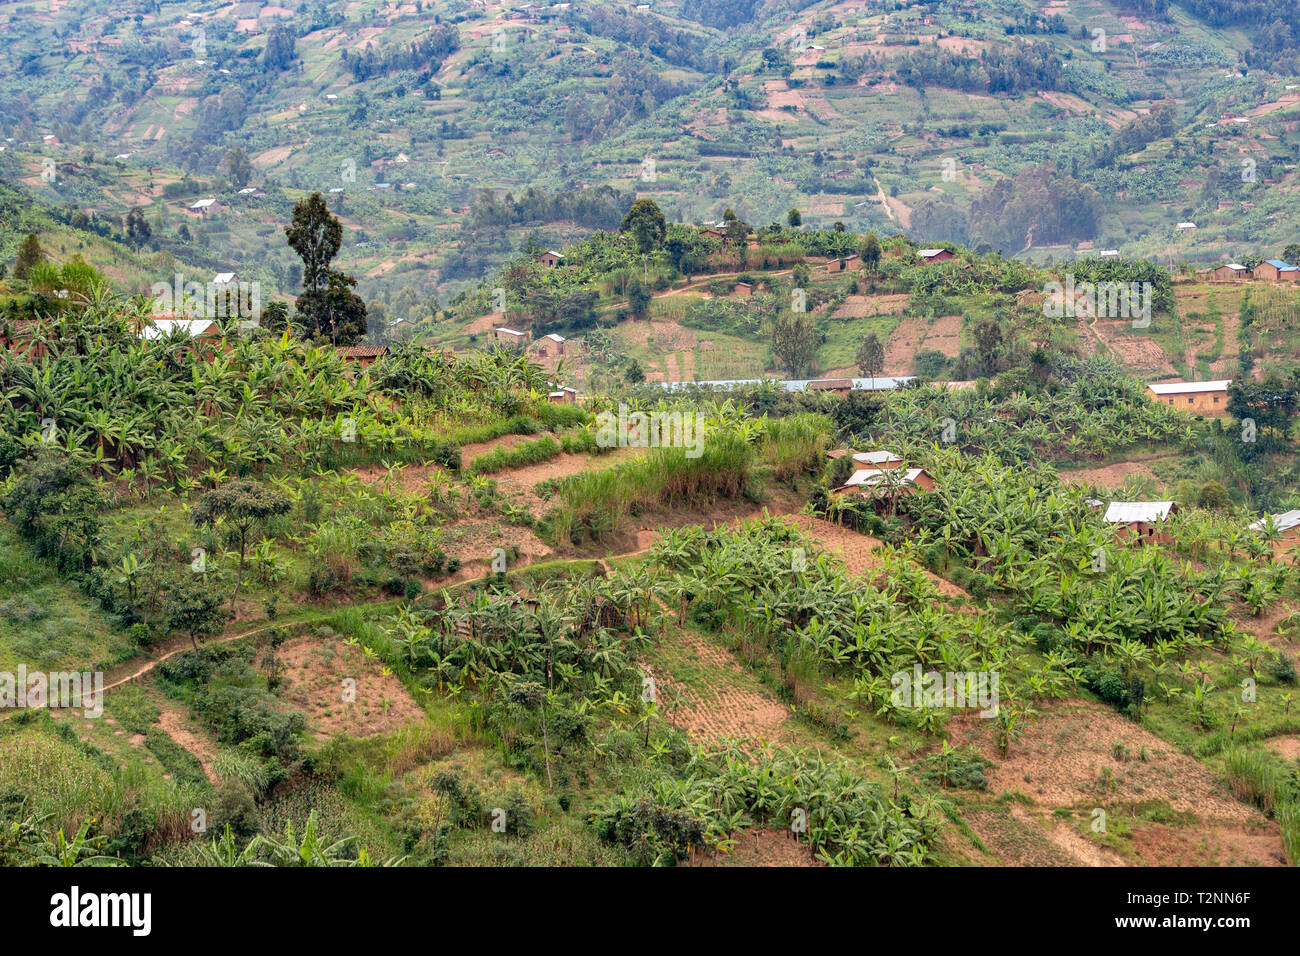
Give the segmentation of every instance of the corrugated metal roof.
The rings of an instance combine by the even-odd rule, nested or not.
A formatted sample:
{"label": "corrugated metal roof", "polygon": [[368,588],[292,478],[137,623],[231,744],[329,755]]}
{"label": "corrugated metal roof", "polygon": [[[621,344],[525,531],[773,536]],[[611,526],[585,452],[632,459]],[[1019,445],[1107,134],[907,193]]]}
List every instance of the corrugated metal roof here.
{"label": "corrugated metal roof", "polygon": [[1174,504],[1173,501],[1127,502],[1112,501],[1105,512],[1104,520],[1111,523],[1121,523],[1125,524],[1138,522],[1153,523],[1162,520],[1168,516]]}
{"label": "corrugated metal roof", "polygon": [[212,320],[195,318],[196,319],[155,319],[152,325],[143,326],[138,336],[148,340],[159,338],[183,331],[193,337],[204,333],[217,324]]}
{"label": "corrugated metal roof", "polygon": [[1290,271],[1298,268],[1282,260],[1276,259],[1270,259],[1264,261],[1267,263],[1282,271]]}
{"label": "corrugated metal roof", "polygon": [[1215,381],[1174,383],[1152,383],[1147,386],[1157,395],[1173,394],[1183,394],[1222,391],[1226,391],[1227,387],[1231,384],[1231,380],[1219,380]]}
{"label": "corrugated metal roof", "polygon": [[[833,380],[790,380],[768,379],[745,379],[743,380],[709,380],[678,382],[658,382],[653,384],[671,391],[683,389],[692,386],[723,388],[732,388],[763,384],[770,381],[788,391],[806,391],[810,383],[829,381]],[[872,391],[891,390],[915,380],[915,376],[892,377],[880,376],[873,379],[861,378],[851,378],[852,390]]]}
{"label": "corrugated metal roof", "polygon": [[912,468],[904,470],[884,470],[876,468],[869,468],[857,471],[845,481],[845,486],[873,487],[880,484],[915,484],[916,480],[924,471],[920,468]]}
{"label": "corrugated metal roof", "polygon": [[[1284,513],[1273,515],[1272,517],[1278,531],[1283,532],[1291,529],[1300,526],[1300,510],[1292,510]],[[1261,519],[1249,525],[1250,530],[1263,530],[1266,519]]]}
{"label": "corrugated metal roof", "polygon": [[903,459],[891,452],[884,450],[872,451],[852,454],[853,460],[859,462],[864,463],[877,464],[889,462],[897,462]]}

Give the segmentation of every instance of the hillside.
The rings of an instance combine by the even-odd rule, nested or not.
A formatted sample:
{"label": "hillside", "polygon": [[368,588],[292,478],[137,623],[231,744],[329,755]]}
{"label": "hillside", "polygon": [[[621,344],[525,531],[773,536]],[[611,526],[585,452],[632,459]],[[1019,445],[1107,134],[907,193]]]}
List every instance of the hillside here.
{"label": "hillside", "polygon": [[[338,190],[330,200],[350,228],[345,265],[404,318],[484,275],[528,236],[545,248],[611,225],[629,193],[654,197],[673,220],[716,220],[726,206],[757,226],[801,209],[805,223],[988,246],[1043,261],[1109,248],[1166,262],[1239,258],[1289,243],[1299,94],[1286,69],[1295,61],[1283,37],[1261,51],[1259,19],[1214,16],[1210,4],[1052,2],[1036,5],[978,0],[902,5],[886,11],[863,3],[716,3],[691,14],[671,1],[645,11],[580,3],[523,13],[500,3],[257,5],[221,3],[139,5],[127,2],[0,11],[10,43],[0,52],[0,91],[8,101],[0,176],[23,182],[46,200],[120,217],[134,204],[146,209],[156,239],[291,292],[293,269],[274,228],[304,189]],[[218,200],[208,213],[185,212],[200,197]],[[228,152],[246,157],[231,175]],[[1246,5],[1261,18],[1268,4]]]}

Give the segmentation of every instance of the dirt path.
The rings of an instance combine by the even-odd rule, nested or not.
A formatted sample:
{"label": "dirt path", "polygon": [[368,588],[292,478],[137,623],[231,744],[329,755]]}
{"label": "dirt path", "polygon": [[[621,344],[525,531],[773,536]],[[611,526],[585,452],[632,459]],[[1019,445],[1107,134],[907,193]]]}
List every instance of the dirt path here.
{"label": "dirt path", "polygon": [[[157,664],[194,649],[192,644],[186,637],[173,642],[176,646],[139,664],[135,665],[135,669],[120,677],[114,677],[112,672],[106,674],[105,692],[124,686],[137,680],[152,672]],[[282,626],[288,627],[300,622],[288,622],[284,623],[269,623],[253,629],[232,633],[226,633],[204,641],[204,647],[236,640],[261,634]]]}
{"label": "dirt path", "polygon": [[881,184],[877,177],[873,176],[873,181],[877,187],[876,200],[883,206],[888,218],[892,222],[897,222],[896,218]]}
{"label": "dirt path", "polygon": [[218,752],[212,742],[199,734],[194,733],[189,727],[190,719],[181,709],[166,701],[159,701],[159,709],[158,725],[177,744],[190,753],[199,761],[210,784],[217,786],[219,779],[214,767]]}

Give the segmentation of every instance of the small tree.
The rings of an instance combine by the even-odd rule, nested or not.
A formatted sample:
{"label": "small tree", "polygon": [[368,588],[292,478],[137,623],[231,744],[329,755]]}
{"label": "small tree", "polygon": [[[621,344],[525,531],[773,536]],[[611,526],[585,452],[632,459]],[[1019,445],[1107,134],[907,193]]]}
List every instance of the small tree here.
{"label": "small tree", "polygon": [[876,333],[871,331],[860,343],[856,352],[855,361],[863,375],[872,379],[874,388],[874,378],[883,372],[885,350]]}
{"label": "small tree", "polygon": [[242,148],[234,147],[226,153],[221,162],[221,170],[237,190],[246,187],[252,176],[253,170],[251,162]]}
{"label": "small tree", "polygon": [[317,191],[294,205],[292,225],[284,228],[288,243],[303,261],[303,285],[308,292],[313,292],[328,284],[331,270],[330,265],[341,245],[342,227],[340,220],[329,212],[324,198]]}
{"label": "small tree", "polygon": [[141,208],[137,206],[131,209],[126,218],[126,232],[128,240],[132,247],[138,250],[148,242],[152,235],[152,230],[145,217]]}
{"label": "small tree", "polygon": [[796,208],[792,207],[787,213],[787,222],[790,227],[797,228],[802,225],[802,219],[800,211]]}
{"label": "small tree", "polygon": [[630,312],[639,317],[645,317],[647,310],[652,299],[652,294],[649,288],[642,280],[634,278],[629,284],[627,294]]}
{"label": "small tree", "polygon": [[773,327],[771,347],[775,363],[793,377],[802,376],[812,368],[816,354],[822,340],[811,315],[806,313],[790,313],[778,316]]}
{"label": "small tree", "polygon": [[199,575],[193,575],[190,579],[180,581],[169,588],[163,607],[164,618],[168,631],[180,631],[190,636],[194,649],[198,651],[198,639],[210,637],[221,632],[228,617],[222,609],[222,598],[215,589],[200,579]]}
{"label": "small tree", "polygon": [[290,502],[287,496],[275,489],[260,482],[248,479],[237,479],[205,494],[193,508],[192,520],[196,527],[213,526],[221,519],[227,520],[237,533],[239,541],[239,561],[235,585],[231,598],[230,612],[234,615],[236,599],[241,585],[245,563],[249,532],[254,526],[265,522],[274,516],[288,513]]}
{"label": "small tree", "polygon": [[20,246],[17,256],[14,269],[14,278],[19,279],[26,279],[31,268],[46,261],[46,257],[35,234],[29,233]]}
{"label": "small tree", "polygon": [[860,252],[861,259],[868,270],[875,271],[879,264],[882,254],[882,249],[878,236],[873,232],[869,232],[864,240]]}
{"label": "small tree", "polygon": [[648,268],[646,264],[646,256],[660,247],[664,242],[666,235],[666,220],[658,205],[652,199],[642,198],[635,201],[629,209],[620,226],[620,231],[630,233],[635,239],[638,250],[643,258],[643,278],[648,278]]}

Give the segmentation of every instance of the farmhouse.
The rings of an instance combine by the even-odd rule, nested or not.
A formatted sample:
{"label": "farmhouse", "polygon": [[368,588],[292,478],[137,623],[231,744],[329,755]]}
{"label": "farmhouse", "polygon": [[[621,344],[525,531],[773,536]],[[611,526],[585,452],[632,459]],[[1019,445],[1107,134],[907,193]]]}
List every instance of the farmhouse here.
{"label": "farmhouse", "polygon": [[211,284],[220,287],[238,283],[238,276],[236,272],[224,272],[215,274]]}
{"label": "farmhouse", "polygon": [[1273,541],[1274,556],[1289,550],[1300,544],[1300,510],[1292,510],[1286,512],[1265,517],[1249,525],[1250,530],[1258,532],[1266,531],[1270,523],[1276,535]]}
{"label": "farmhouse", "polygon": [[[807,392],[815,383],[835,380],[783,380],[772,379],[715,380],[664,382],[653,383],[659,387],[672,392],[696,386],[721,389],[742,388],[770,383],[789,392]],[[879,376],[874,378],[856,378],[848,379],[852,384],[851,391],[887,391],[902,387],[915,380],[915,376],[903,376],[899,377]]]}
{"label": "farmhouse", "polygon": [[855,453],[852,456],[854,462],[863,466],[868,466],[883,470],[901,467],[903,460],[900,456],[885,450],[876,450],[867,452]]}
{"label": "farmhouse", "polygon": [[852,379],[846,378],[841,379],[833,379],[810,381],[808,384],[808,391],[827,391],[834,392],[841,395],[847,395],[853,388],[853,384]]}
{"label": "farmhouse", "polygon": [[564,255],[553,250],[549,250],[539,258],[540,263],[547,268],[555,268],[563,263]]}
{"label": "farmhouse", "polygon": [[548,358],[564,356],[566,339],[558,334],[550,333],[537,340],[532,347],[536,353]]}
{"label": "farmhouse", "polygon": [[931,490],[937,485],[934,480],[923,468],[893,469],[885,469],[870,467],[855,471],[837,491],[853,491],[868,497],[891,491],[895,491],[907,495]]}
{"label": "farmhouse", "polygon": [[1147,386],[1154,400],[1178,409],[1206,415],[1222,415],[1227,413],[1227,390],[1232,380],[1218,380],[1216,381],[1168,383],[1152,383]]}
{"label": "farmhouse", "polygon": [[833,273],[857,270],[861,265],[861,258],[855,253],[843,257],[830,259],[827,264],[827,271]]}
{"label": "farmhouse", "polygon": [[1153,542],[1168,543],[1172,541],[1171,536],[1157,529],[1167,518],[1178,511],[1178,506],[1173,501],[1125,502],[1112,501],[1107,508],[1103,521],[1116,526],[1116,537],[1137,537],[1143,544]]}
{"label": "farmhouse", "polygon": [[729,297],[735,299],[742,299],[752,297],[753,288],[752,284],[747,282],[738,282],[734,287]]}
{"label": "farmhouse", "polygon": [[919,258],[928,263],[950,260],[955,258],[954,254],[950,251],[946,249],[920,249],[918,253]]}
{"label": "farmhouse", "polygon": [[1214,269],[1212,275],[1213,279],[1221,281],[1239,279],[1247,279],[1251,278],[1251,270],[1245,266],[1237,263],[1229,263]]}
{"label": "farmhouse", "polygon": [[1098,253],[1099,258],[1119,258],[1120,255],[1119,250],[1111,249],[1103,250]]}
{"label": "farmhouse", "polygon": [[188,207],[188,211],[197,213],[201,216],[215,207],[216,202],[215,198],[199,199]]}
{"label": "farmhouse", "polygon": [[336,350],[340,358],[346,361],[355,362],[363,369],[368,368],[389,352],[387,346],[354,345],[338,347]]}
{"label": "farmhouse", "polygon": [[32,360],[44,359],[48,354],[48,347],[41,333],[49,328],[42,330],[38,319],[11,319],[9,320],[0,320],[0,348],[25,355]]}
{"label": "farmhouse", "polygon": [[227,347],[216,320],[200,318],[162,318],[154,316],[139,328],[137,336],[147,341],[169,338],[176,335],[188,335],[194,343],[195,352],[208,358],[218,350],[224,351]]}
{"label": "farmhouse", "polygon": [[517,348],[522,348],[528,340],[528,334],[504,327],[499,327],[494,330],[494,338],[497,343],[510,347]]}
{"label": "farmhouse", "polygon": [[574,388],[565,386],[557,388],[555,391],[550,392],[547,397],[549,402],[553,404],[575,404],[577,400],[578,391]]}
{"label": "farmhouse", "polygon": [[1253,271],[1253,278],[1276,281],[1297,281],[1300,277],[1300,269],[1280,259],[1270,259],[1256,266]]}

